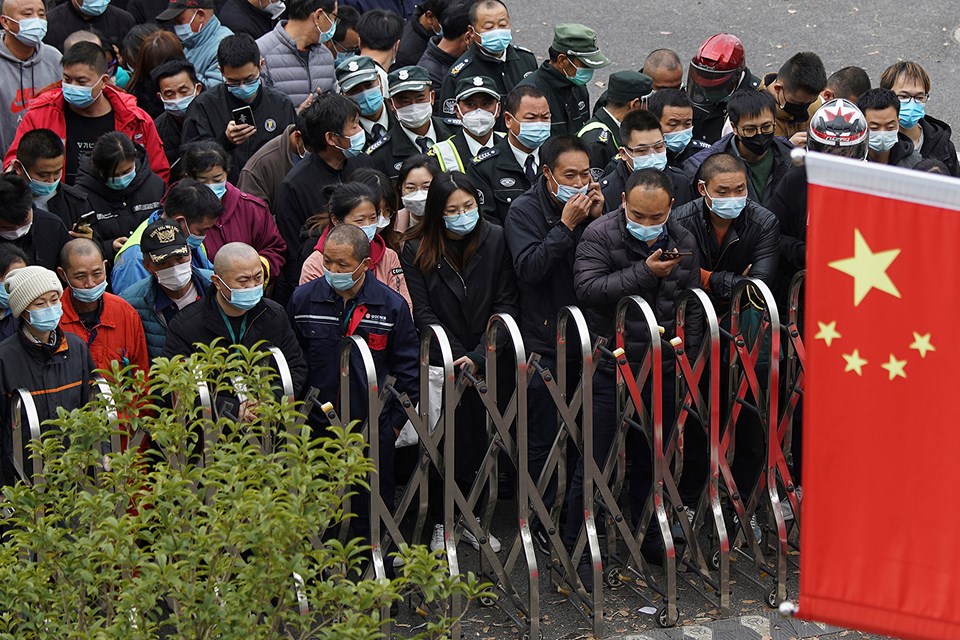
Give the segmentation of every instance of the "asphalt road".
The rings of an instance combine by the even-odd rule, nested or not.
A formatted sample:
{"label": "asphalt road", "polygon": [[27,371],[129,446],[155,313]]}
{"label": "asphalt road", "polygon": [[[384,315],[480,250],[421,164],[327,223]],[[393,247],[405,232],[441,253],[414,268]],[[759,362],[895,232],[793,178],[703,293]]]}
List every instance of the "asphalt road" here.
{"label": "asphalt road", "polygon": [[[600,47],[613,63],[596,74],[595,81],[603,84],[611,71],[640,68],[648,51],[667,47],[678,53],[686,65],[706,37],[719,32],[732,32],[743,40],[749,69],[758,76],[776,71],[787,58],[799,51],[814,51],[822,58],[828,74],[847,65],[863,66],[877,86],[881,71],[899,58],[921,62],[933,79],[928,111],[933,115],[960,128],[960,46],[953,36],[960,24],[960,4],[941,0],[912,2],[885,0],[708,0],[640,1],[508,0],[516,42],[534,51],[541,58],[546,56],[554,24],[568,22],[582,23],[598,31]],[[603,87],[591,86],[592,96],[598,96]]]}

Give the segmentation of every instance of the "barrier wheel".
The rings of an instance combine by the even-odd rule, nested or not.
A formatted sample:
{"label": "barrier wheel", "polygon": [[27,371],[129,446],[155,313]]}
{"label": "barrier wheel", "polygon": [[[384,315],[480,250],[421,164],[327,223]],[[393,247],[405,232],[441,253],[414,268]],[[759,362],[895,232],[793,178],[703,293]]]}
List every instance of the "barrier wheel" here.
{"label": "barrier wheel", "polygon": [[491,597],[480,597],[477,602],[482,606],[487,608],[492,607],[496,605],[496,599]]}
{"label": "barrier wheel", "polygon": [[623,582],[621,578],[621,568],[618,566],[611,566],[606,569],[603,576],[604,582],[610,589],[618,589],[623,586]]}
{"label": "barrier wheel", "polygon": [[779,603],[779,599],[777,595],[777,588],[773,587],[766,595],[766,602],[769,607],[774,608],[778,608]]}
{"label": "barrier wheel", "polygon": [[[529,629],[525,631],[524,632],[522,636],[523,640],[531,640],[531,635]],[[544,636],[542,631],[543,630],[539,631],[537,636],[537,640],[543,640]]]}
{"label": "barrier wheel", "polygon": [[662,628],[670,628],[676,626],[679,620],[679,611],[676,611],[674,615],[670,616],[668,605],[662,605],[657,612],[657,623]]}
{"label": "barrier wheel", "polygon": [[721,554],[720,550],[716,550],[711,557],[711,565],[713,569],[718,570],[720,569],[721,561]]}

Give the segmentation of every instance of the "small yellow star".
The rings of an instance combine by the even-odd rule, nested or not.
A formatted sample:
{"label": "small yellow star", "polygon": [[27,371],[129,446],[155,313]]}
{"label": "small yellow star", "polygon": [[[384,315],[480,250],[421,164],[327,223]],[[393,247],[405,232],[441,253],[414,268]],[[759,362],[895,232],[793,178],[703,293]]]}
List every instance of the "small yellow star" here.
{"label": "small yellow star", "polygon": [[844,372],[849,372],[854,371],[858,376],[862,376],[862,369],[868,362],[864,359],[862,359],[859,353],[859,349],[855,349],[851,354],[842,354],[846,362],[846,366]]}
{"label": "small yellow star", "polygon": [[887,370],[889,374],[889,380],[893,380],[897,377],[907,378],[904,369],[907,363],[907,360],[897,360],[893,354],[891,354],[889,362],[885,364],[880,365],[883,369]]}
{"label": "small yellow star", "polygon": [[858,306],[873,288],[891,295],[897,298],[902,298],[900,293],[886,272],[892,263],[900,253],[900,248],[877,252],[872,251],[858,229],[854,229],[854,256],[829,263],[828,266],[844,273],[854,278],[854,305]]}
{"label": "small yellow star", "polygon": [[828,347],[832,346],[832,340],[843,337],[836,330],[836,320],[829,323],[817,322],[820,331],[813,337],[816,339],[823,339]]}
{"label": "small yellow star", "polygon": [[925,358],[926,353],[929,352],[936,351],[935,347],[931,344],[931,334],[929,333],[922,335],[913,331],[914,341],[909,348],[912,349],[917,350],[922,358]]}

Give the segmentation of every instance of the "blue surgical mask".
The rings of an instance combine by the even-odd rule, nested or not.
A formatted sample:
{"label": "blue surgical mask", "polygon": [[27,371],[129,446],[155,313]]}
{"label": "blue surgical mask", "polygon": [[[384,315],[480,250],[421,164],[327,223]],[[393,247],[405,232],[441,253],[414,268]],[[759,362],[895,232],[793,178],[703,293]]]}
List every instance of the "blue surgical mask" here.
{"label": "blue surgical mask", "polygon": [[9,310],[9,294],[6,289],[2,281],[0,281],[0,309]]}
{"label": "blue surgical mask", "polygon": [[491,53],[496,54],[501,54],[512,43],[512,33],[511,29],[495,29],[480,34],[482,48]]}
{"label": "blue surgical mask", "polygon": [[551,124],[548,122],[522,122],[520,125],[520,130],[517,136],[518,141],[526,147],[532,149],[537,149],[551,136]]}
{"label": "blue surgical mask", "polygon": [[86,289],[74,288],[71,289],[73,295],[78,301],[87,303],[99,301],[106,290],[108,283],[106,279],[103,282],[91,288]]}
{"label": "blue surgical mask", "polygon": [[659,237],[663,232],[666,223],[656,225],[646,226],[636,223],[626,217],[626,227],[628,232],[639,241],[648,242],[652,241]]}
{"label": "blue surgical mask", "polygon": [[191,46],[191,45],[198,33],[193,32],[192,27],[193,22],[199,13],[195,11],[194,15],[188,23],[182,24],[174,25],[174,33],[184,46]]}
{"label": "blue surgical mask", "polygon": [[38,48],[46,34],[48,25],[46,19],[36,18],[28,18],[18,21],[14,20],[10,18],[11,21],[19,23],[19,33],[13,34],[15,38],[25,45],[34,48]]}
{"label": "blue surgical mask", "polygon": [[576,67],[575,76],[567,76],[568,80],[575,85],[580,86],[585,86],[592,80],[594,73],[594,69],[587,67]]}
{"label": "blue surgical mask", "polygon": [[663,152],[640,156],[632,156],[632,162],[633,170],[636,171],[648,168],[653,168],[661,171],[666,167],[667,163],[666,152]]}
{"label": "blue surgical mask", "polygon": [[456,234],[464,236],[472,232],[476,226],[479,220],[479,210],[475,208],[453,216],[444,216],[443,220],[447,229]]}
{"label": "blue surgical mask", "polygon": [[347,273],[335,273],[325,269],[324,276],[326,281],[335,291],[345,291],[355,287],[360,277],[354,278],[354,274],[360,269],[364,267],[362,262],[353,272]]}
{"label": "blue surgical mask", "polygon": [[88,107],[94,103],[96,99],[93,95],[93,89],[102,81],[102,77],[96,84],[91,87],[62,83],[62,88],[64,100],[69,104],[75,107],[82,109]]}
{"label": "blue surgical mask", "polygon": [[130,185],[136,176],[136,168],[134,167],[127,173],[120,176],[111,177],[106,180],[106,186],[115,190],[123,190],[130,186]]}
{"label": "blue surgical mask", "polygon": [[335,60],[335,68],[340,66],[339,65],[343,62],[357,55],[357,53],[352,51],[348,51],[346,52],[337,52]]}
{"label": "blue surgical mask", "polygon": [[230,298],[226,301],[232,306],[243,311],[248,311],[258,304],[262,298],[263,294],[263,285],[261,284],[251,288],[233,289],[229,287],[220,279],[221,283],[230,291]]}
{"label": "blue surgical mask", "polygon": [[[332,20],[331,25],[328,30],[324,31],[320,31],[319,25],[316,25],[318,30],[320,33],[320,42],[323,43],[329,42],[334,36],[336,32],[338,24],[338,20]],[[325,11],[323,15],[327,15]]]}
{"label": "blue surgical mask", "polygon": [[103,14],[109,5],[109,0],[83,0],[83,3],[80,7],[80,11],[86,15],[95,17]]}
{"label": "blue surgical mask", "polygon": [[255,96],[259,90],[261,85],[261,80],[259,77],[250,82],[241,84],[238,86],[228,86],[227,89],[236,98],[243,101],[249,100]]}
{"label": "blue surgical mask", "polygon": [[362,129],[352,136],[347,137],[350,142],[350,146],[346,148],[340,147],[336,147],[341,150],[345,157],[349,159],[359,156],[361,154],[366,143],[365,133],[363,129]]}
{"label": "blue surgical mask", "polygon": [[165,110],[173,115],[180,116],[184,116],[189,106],[197,96],[196,92],[192,95],[173,100],[162,100]]}
{"label": "blue surgical mask", "polygon": [[368,239],[368,242],[372,242],[376,234],[378,226],[377,222],[370,225],[360,226],[359,228],[364,232]]}
{"label": "blue surgical mask", "polygon": [[679,153],[685,149],[691,141],[693,136],[693,127],[679,131],[667,133],[664,134],[664,139],[668,150],[674,153]]}
{"label": "blue surgical mask", "polygon": [[358,105],[361,115],[366,116],[373,116],[380,110],[384,102],[384,98],[379,86],[376,86],[349,97]]}
{"label": "blue surgical mask", "polygon": [[576,188],[561,184],[551,175],[551,179],[557,186],[558,191],[557,191],[556,196],[561,202],[566,203],[575,195],[580,194],[585,196],[589,188],[589,184],[579,188]]}
{"label": "blue surgical mask", "polygon": [[206,235],[195,235],[191,233],[186,238],[187,243],[190,248],[196,250],[201,248]]}
{"label": "blue surgical mask", "polygon": [[898,143],[898,131],[895,130],[891,131],[869,131],[868,144],[870,150],[881,153],[891,150]]}
{"label": "blue surgical mask", "polygon": [[916,102],[912,99],[900,101],[899,122],[901,126],[908,129],[914,127],[925,115],[925,104]]}
{"label": "blue surgical mask", "polygon": [[710,196],[711,201],[709,209],[720,218],[730,220],[737,218],[745,207],[747,198],[746,196],[718,198]]}
{"label": "blue surgical mask", "polygon": [[206,185],[221,201],[227,190],[226,181],[215,183],[209,183]]}
{"label": "blue surgical mask", "polygon": [[55,193],[60,183],[60,178],[51,183],[43,182],[32,178],[24,165],[21,162],[21,167],[27,177],[30,181],[31,190],[36,197],[44,197],[49,196]]}
{"label": "blue surgical mask", "polygon": [[61,302],[53,305],[39,309],[29,310],[27,321],[31,326],[39,331],[53,331],[58,325],[63,313]]}

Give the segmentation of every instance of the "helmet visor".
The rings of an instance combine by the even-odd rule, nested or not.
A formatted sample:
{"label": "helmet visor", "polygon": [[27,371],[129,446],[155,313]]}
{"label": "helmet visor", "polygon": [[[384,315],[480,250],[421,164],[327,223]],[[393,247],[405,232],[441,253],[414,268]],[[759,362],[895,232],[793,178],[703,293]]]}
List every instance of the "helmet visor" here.
{"label": "helmet visor", "polygon": [[692,63],[688,67],[688,87],[691,100],[696,104],[715,103],[720,102],[729,96],[737,88],[742,72],[738,69],[722,71],[708,69]]}

